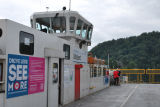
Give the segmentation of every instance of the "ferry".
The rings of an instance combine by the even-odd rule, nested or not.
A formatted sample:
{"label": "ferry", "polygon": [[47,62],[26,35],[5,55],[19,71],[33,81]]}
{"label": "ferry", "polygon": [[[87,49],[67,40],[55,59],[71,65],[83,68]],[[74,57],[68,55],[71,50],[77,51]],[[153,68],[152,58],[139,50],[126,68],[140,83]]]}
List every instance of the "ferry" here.
{"label": "ferry", "polygon": [[103,61],[91,61],[92,58],[88,58],[88,48],[91,44],[92,33],[93,31],[93,24],[86,19],[77,12],[63,9],[62,11],[55,11],[37,12],[32,14],[30,18],[31,27],[26,26],[8,19],[0,19],[0,107],[57,107],[65,105],[95,92],[103,89],[109,87],[109,77],[106,72],[107,66]]}

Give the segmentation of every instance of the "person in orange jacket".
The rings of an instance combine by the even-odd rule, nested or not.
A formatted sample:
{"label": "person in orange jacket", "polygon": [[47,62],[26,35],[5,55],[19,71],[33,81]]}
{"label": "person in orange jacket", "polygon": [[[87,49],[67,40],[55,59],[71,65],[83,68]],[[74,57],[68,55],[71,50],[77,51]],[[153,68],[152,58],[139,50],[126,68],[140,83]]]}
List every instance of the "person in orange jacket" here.
{"label": "person in orange jacket", "polygon": [[120,71],[116,70],[113,72],[114,80],[114,84],[117,85],[119,84],[119,72]]}

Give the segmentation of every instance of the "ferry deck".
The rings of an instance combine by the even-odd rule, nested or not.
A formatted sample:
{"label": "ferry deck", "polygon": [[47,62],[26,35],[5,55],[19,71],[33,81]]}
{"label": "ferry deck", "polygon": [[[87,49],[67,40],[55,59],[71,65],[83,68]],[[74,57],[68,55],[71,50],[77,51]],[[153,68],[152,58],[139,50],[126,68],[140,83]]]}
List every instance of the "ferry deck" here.
{"label": "ferry deck", "polygon": [[72,103],[64,107],[159,107],[160,105],[160,95],[159,91],[160,89],[160,85],[158,84],[123,84],[120,86],[112,86],[89,96],[87,96],[80,100]]}

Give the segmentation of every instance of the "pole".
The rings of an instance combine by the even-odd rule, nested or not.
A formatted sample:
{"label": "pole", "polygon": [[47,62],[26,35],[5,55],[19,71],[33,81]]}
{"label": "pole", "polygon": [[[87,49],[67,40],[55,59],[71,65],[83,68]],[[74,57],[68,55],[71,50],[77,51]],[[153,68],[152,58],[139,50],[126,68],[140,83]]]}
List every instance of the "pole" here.
{"label": "pole", "polygon": [[71,9],[71,0],[69,0],[69,12]]}
{"label": "pole", "polygon": [[109,52],[108,54],[108,70],[109,68]]}

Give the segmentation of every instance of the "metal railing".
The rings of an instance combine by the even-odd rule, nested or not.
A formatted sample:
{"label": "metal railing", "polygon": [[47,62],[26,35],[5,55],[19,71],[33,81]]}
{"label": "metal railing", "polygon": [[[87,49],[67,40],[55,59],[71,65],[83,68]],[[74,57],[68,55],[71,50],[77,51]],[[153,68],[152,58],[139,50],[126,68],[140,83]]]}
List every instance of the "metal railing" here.
{"label": "metal railing", "polygon": [[127,78],[127,82],[130,83],[144,83],[159,84],[160,82],[160,69],[110,69],[114,71],[115,70],[120,70],[121,72],[122,80],[123,82],[123,77],[126,77]]}

